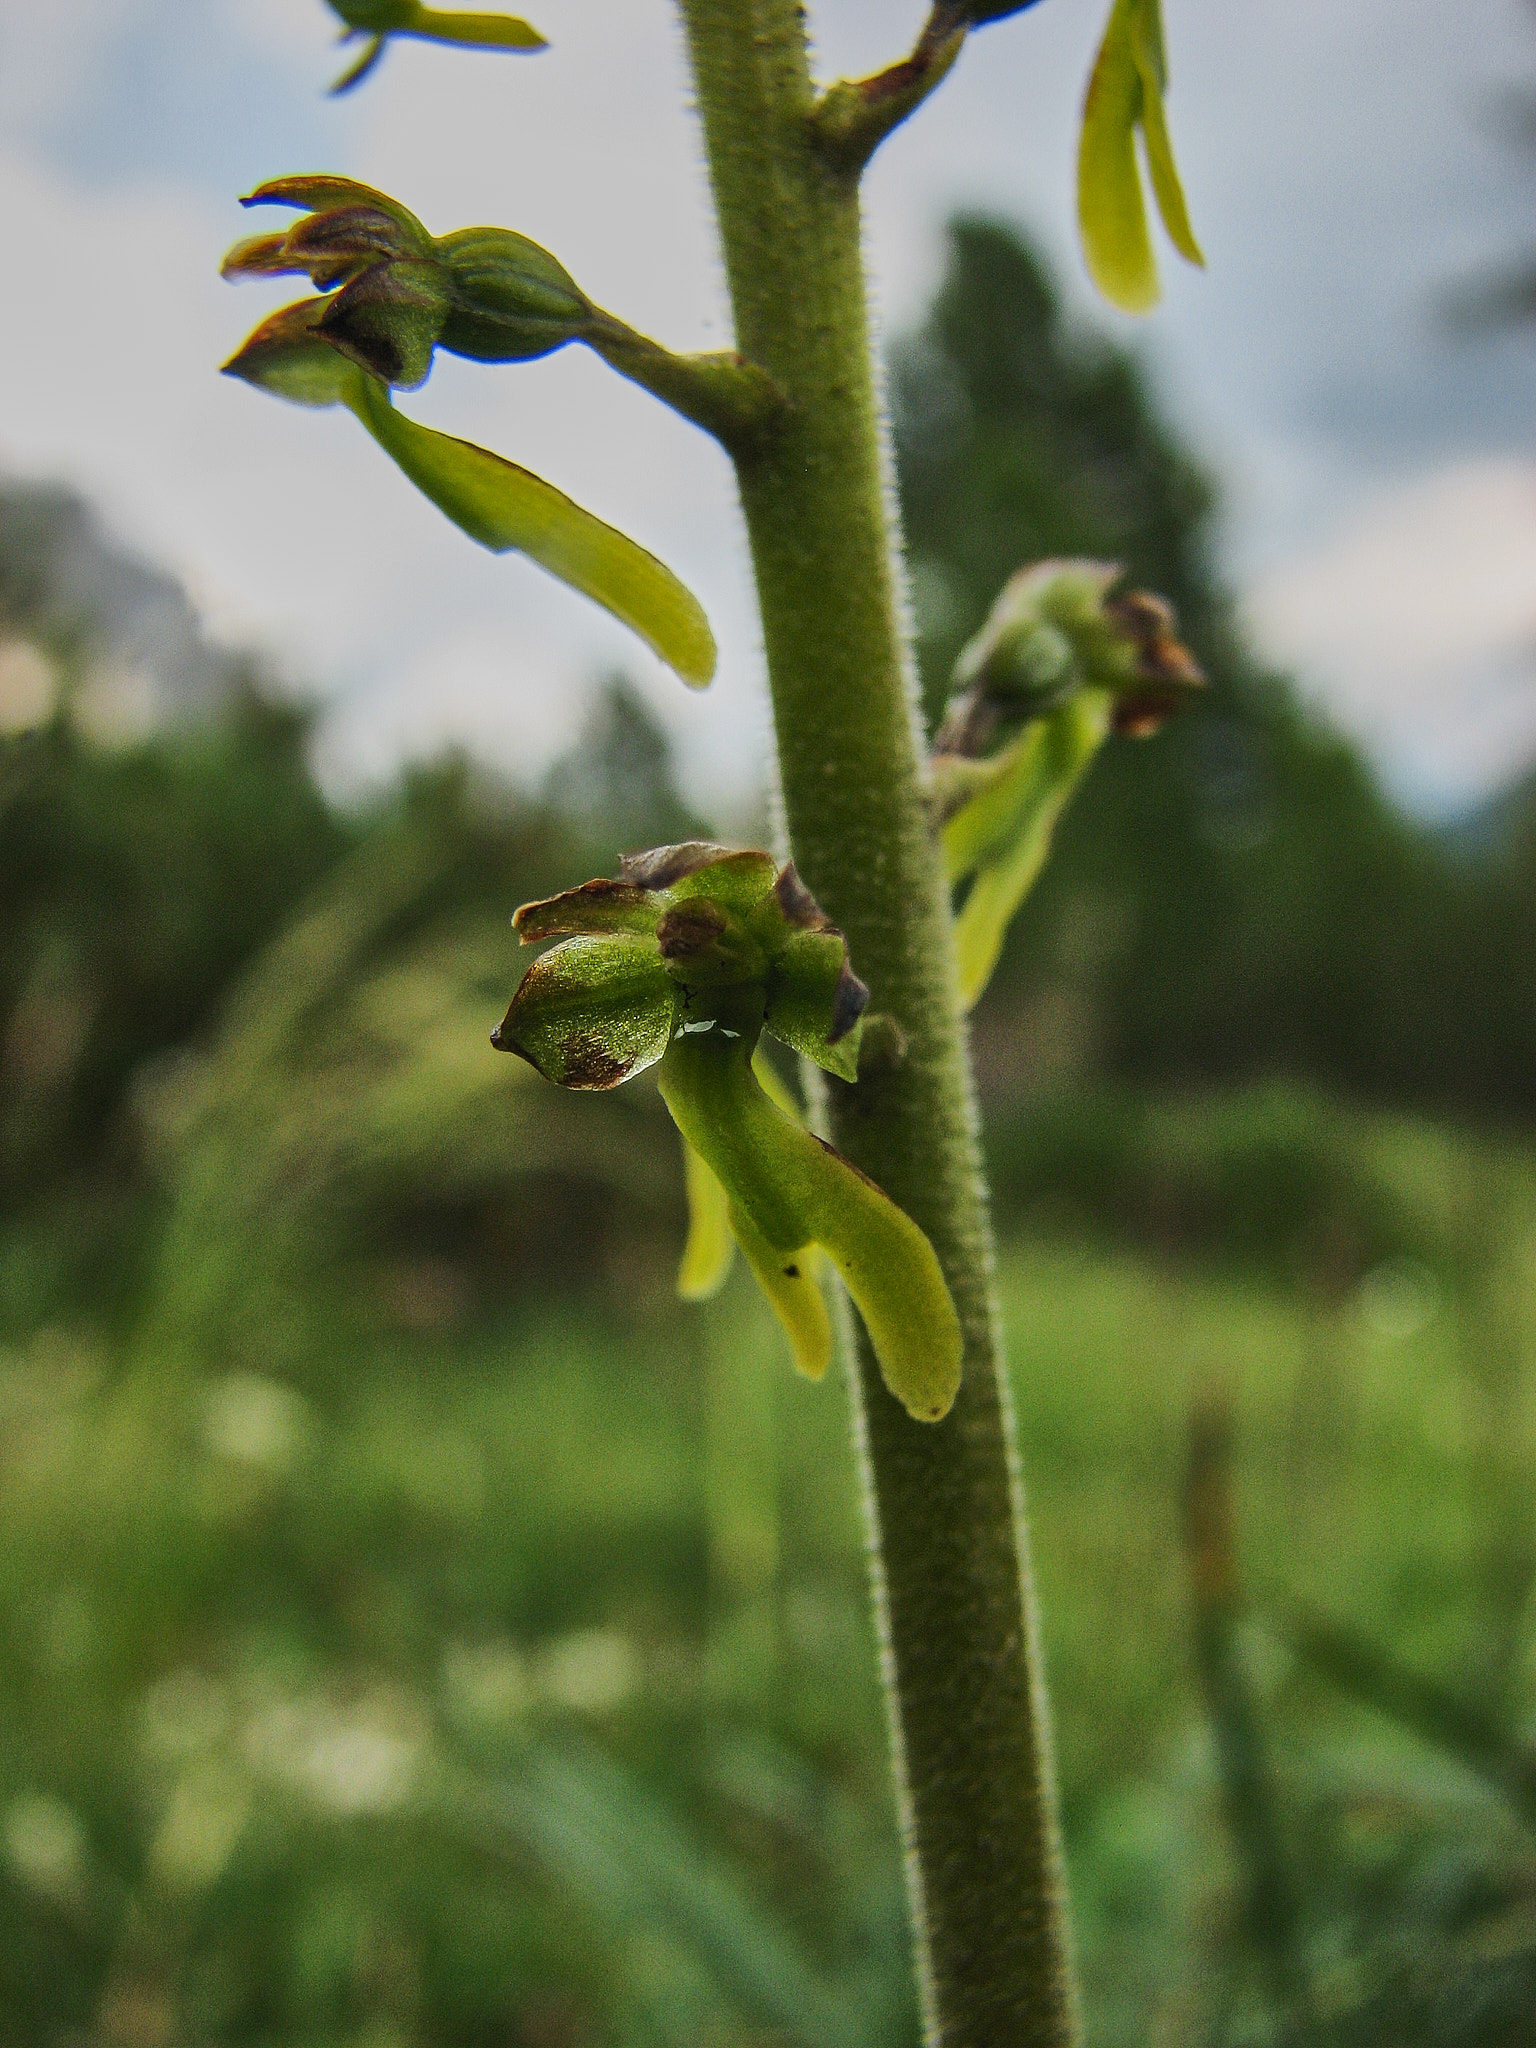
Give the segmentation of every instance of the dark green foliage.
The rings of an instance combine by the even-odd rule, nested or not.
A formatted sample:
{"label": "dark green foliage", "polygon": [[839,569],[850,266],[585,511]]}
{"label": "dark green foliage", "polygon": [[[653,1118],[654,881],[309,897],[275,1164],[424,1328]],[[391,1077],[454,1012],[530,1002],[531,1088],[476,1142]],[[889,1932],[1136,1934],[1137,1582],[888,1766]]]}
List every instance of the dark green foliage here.
{"label": "dark green foliage", "polygon": [[80,738],[64,716],[0,747],[0,1077],[0,1213],[14,1225],[59,1211],[68,1285],[120,1291],[145,1184],[128,1105],[134,1076],[147,1062],[209,1030],[231,981],[347,844],[349,830],[326,804],[307,770],[308,715],[247,688],[236,693],[226,716],[123,751],[107,751]]}

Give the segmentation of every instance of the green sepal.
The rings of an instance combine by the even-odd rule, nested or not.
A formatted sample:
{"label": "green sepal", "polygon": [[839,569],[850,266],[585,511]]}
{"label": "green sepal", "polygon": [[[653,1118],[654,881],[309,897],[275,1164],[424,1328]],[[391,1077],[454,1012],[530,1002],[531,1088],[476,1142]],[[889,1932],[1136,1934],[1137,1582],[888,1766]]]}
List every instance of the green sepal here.
{"label": "green sepal", "polygon": [[[652,862],[650,872],[667,874],[665,882],[652,881],[650,886],[664,888],[673,903],[704,896],[741,915],[753,914],[775,888],[779,869],[771,854],[757,850],[710,847],[706,842],[694,842],[697,853],[683,860],[684,847],[657,850],[675,856],[662,867]],[[625,873],[634,872],[634,863],[625,861]]]}
{"label": "green sepal", "polygon": [[326,302],[317,327],[326,340],[371,377],[396,388],[413,389],[424,383],[431,372],[434,349],[448,314],[449,300],[439,268],[433,261],[380,262],[364,269]]}
{"label": "green sepal", "polygon": [[683,1024],[660,1068],[659,1087],[682,1133],[721,1182],[748,1235],[779,1257],[779,1278],[786,1281],[808,1247],[822,1246],[860,1309],[886,1384],[915,1418],[934,1422],[947,1413],[958,1390],[963,1349],[959,1322],[933,1248],[918,1226],[858,1169],[773,1106],[752,1071],[749,1045],[717,1027],[693,1033]]}
{"label": "green sepal", "polygon": [[1189,222],[1187,204],[1173,153],[1164,104],[1167,73],[1160,0],[1141,0],[1132,27],[1132,47],[1143,86],[1141,119],[1150,177],[1164,227],[1179,253],[1194,266],[1204,267],[1205,259]]}
{"label": "green sepal", "polygon": [[[378,65],[387,47],[388,38],[382,34],[367,39],[359,56],[332,84],[329,90],[331,96],[341,96],[363,82]],[[352,38],[344,37],[344,41]]]}
{"label": "green sepal", "polygon": [[1077,202],[1080,233],[1089,274],[1106,300],[1128,312],[1145,312],[1155,305],[1160,294],[1135,151],[1135,128],[1141,112],[1142,80],[1130,42],[1130,12],[1135,0],[1116,0],[1089,82],[1083,114],[1078,157]]}
{"label": "green sepal", "polygon": [[389,195],[359,182],[333,174],[297,174],[266,182],[241,199],[242,207],[270,204],[286,206],[307,212],[322,212],[341,207],[366,207],[384,214],[405,230],[416,253],[427,253],[432,239],[418,218]]}
{"label": "green sepal", "polygon": [[387,34],[404,29],[419,10],[419,0],[327,0],[333,11],[350,29],[362,33]]}
{"label": "green sepal", "polygon": [[363,374],[320,335],[317,326],[326,302],[310,298],[283,308],[261,323],[222,368],[225,373],[291,402],[316,408],[352,403]]}
{"label": "green sepal", "polygon": [[382,384],[363,378],[359,392],[345,400],[414,485],[468,535],[493,552],[520,551],[629,625],[689,686],[703,688],[712,678],[716,662],[716,645],[701,606],[683,584],[651,554],[532,473],[480,447],[411,422],[395,411]]}
{"label": "green sepal", "polygon": [[591,1091],[613,1088],[660,1060],[669,1048],[678,996],[653,943],[630,936],[572,937],[534,960],[517,989],[503,1021],[491,1037],[494,1047],[519,1054],[547,1079],[567,1088]]}
{"label": "green sepal", "polygon": [[962,1004],[968,1011],[979,998],[994,971],[1009,925],[1044,865],[1057,821],[1110,729],[1112,696],[1104,690],[1084,690],[1049,716],[1027,727],[1005,753],[1006,767],[987,791],[952,817],[944,832],[945,865],[951,878],[979,868],[955,924],[955,948]]}
{"label": "green sepal", "polygon": [[524,944],[577,935],[626,933],[654,937],[659,911],[653,894],[623,880],[598,878],[555,896],[522,905],[513,916],[512,923]]}
{"label": "green sepal", "polygon": [[494,48],[530,52],[547,48],[547,40],[526,20],[508,16],[432,9],[423,6],[416,9],[416,20],[406,32],[416,38],[464,47]]}
{"label": "green sepal", "polygon": [[863,1015],[869,1002],[869,989],[851,970],[843,934],[829,929],[794,931],[771,960],[764,1028],[784,1044],[845,1081],[856,1082]]}
{"label": "green sepal", "polygon": [[1135,148],[1135,128],[1143,127],[1155,196],[1170,238],[1189,262],[1204,264],[1192,231],[1169,140],[1163,105],[1165,74],[1160,0],[1115,0],[1090,80],[1084,110],[1078,157],[1078,217],[1087,265],[1097,287],[1110,302],[1131,313],[1148,311],[1160,294]]}
{"label": "green sepal", "polygon": [[535,359],[579,337],[594,316],[591,303],[556,258],[528,238],[506,229],[481,227],[456,231],[433,242],[433,253],[446,274],[451,306],[441,336],[443,347],[471,360],[495,363]]}

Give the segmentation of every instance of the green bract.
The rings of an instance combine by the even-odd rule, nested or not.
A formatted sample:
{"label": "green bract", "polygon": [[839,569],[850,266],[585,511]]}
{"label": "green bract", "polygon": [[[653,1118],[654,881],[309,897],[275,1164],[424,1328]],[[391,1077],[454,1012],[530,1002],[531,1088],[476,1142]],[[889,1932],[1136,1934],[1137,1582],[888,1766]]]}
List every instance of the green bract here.
{"label": "green bract", "polygon": [[1191,227],[1169,137],[1163,103],[1167,74],[1160,0],[1116,0],[1086,92],[1078,160],[1078,214],[1085,255],[1094,282],[1109,301],[1127,311],[1142,313],[1158,301],[1159,287],[1136,156],[1135,135],[1140,128],[1158,209],[1173,246],[1193,265],[1205,262]]}
{"label": "green bract", "polygon": [[332,87],[333,94],[343,92],[358,84],[378,62],[391,35],[462,46],[533,52],[547,47],[545,40],[528,22],[510,16],[439,10],[420,4],[420,0],[329,0],[330,5],[346,26],[342,39],[367,38],[362,54]]}
{"label": "green bract", "polygon": [[1107,734],[1150,735],[1202,675],[1175,635],[1172,613],[1164,602],[1141,591],[1110,595],[1122,572],[1115,566],[1089,561],[1049,561],[1019,571],[1006,585],[981,631],[960,654],[953,676],[954,700],[937,738],[934,776],[940,811],[946,872],[951,884],[974,878],[956,920],[956,950],[962,1001],[971,1008],[991,978],[1010,922],[1042,869],[1057,821]]}
{"label": "green bract", "polygon": [[713,677],[717,649],[698,600],[656,558],[536,476],[484,449],[411,422],[393,409],[389,386],[414,387],[426,380],[437,345],[485,360],[512,361],[546,353],[580,334],[593,310],[556,259],[523,237],[498,229],[475,229],[435,240],[413,214],[385,195],[346,179],[318,176],[282,179],[262,187],[246,201],[294,206],[307,216],[287,232],[242,240],[225,259],[224,274],[234,279],[296,273],[309,277],[325,296],[299,302],[266,319],[225,366],[227,372],[291,401],[314,406],[347,405],[414,484],[463,530],[493,552],[520,551],[630,625],[691,687],[705,686]]}
{"label": "green bract", "polygon": [[804,1129],[755,1055],[764,1030],[847,1082],[855,1081],[866,991],[848,965],[845,945],[788,865],[780,869],[766,853],[693,842],[628,858],[616,880],[600,880],[518,911],[514,923],[524,941],[560,940],[529,969],[492,1041],[566,1087],[602,1090],[658,1062],[660,1089],[685,1142],[694,1223],[679,1285],[692,1298],[711,1292],[724,1277],[734,1236],[784,1325],[800,1370],[819,1378],[831,1355],[831,1327],[815,1274],[818,1246],[837,1268],[864,1319],[888,1386],[915,1417],[935,1421],[948,1411],[959,1385],[961,1342],[958,1321],[933,1249],[915,1224],[847,1161]]}

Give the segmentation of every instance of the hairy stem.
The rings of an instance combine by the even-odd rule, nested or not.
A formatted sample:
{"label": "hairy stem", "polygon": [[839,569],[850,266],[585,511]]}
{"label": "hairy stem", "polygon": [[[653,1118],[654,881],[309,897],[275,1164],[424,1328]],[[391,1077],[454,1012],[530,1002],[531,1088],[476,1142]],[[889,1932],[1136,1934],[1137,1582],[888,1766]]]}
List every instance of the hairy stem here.
{"label": "hairy stem", "polygon": [[863,283],[857,179],[818,144],[802,13],[795,0],[682,0],[741,350],[772,377],[788,401],[772,435],[736,461],[763,617],[789,843],[804,879],[848,937],[857,969],[905,1039],[905,1056],[828,1090],[827,1116],[835,1142],[921,1224],[939,1255],[965,1329],[965,1381],[952,1414],[937,1426],[913,1422],[885,1389],[863,1336],[850,1376],[871,1521],[874,1573],[927,2033],[942,2048],[1063,2048],[1078,2032],[1061,1884],[1048,1729],[1007,1392],[999,1349],[990,1244],[941,863],[929,816],[893,581],[893,550]]}

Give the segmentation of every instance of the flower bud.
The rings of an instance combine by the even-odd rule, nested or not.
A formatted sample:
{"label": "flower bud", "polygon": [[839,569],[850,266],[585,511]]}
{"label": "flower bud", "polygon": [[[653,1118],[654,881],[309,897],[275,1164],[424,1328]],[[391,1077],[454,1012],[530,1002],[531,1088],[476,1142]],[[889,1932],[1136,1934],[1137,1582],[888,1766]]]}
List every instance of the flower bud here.
{"label": "flower bud", "polygon": [[426,380],[436,346],[481,362],[512,362],[540,357],[588,332],[597,312],[557,259],[524,236],[498,228],[469,228],[435,240],[409,210],[368,187],[333,177],[297,177],[265,184],[243,203],[291,204],[305,209],[306,217],[286,232],[249,238],[231,249],[221,269],[228,279],[294,274],[307,275],[321,293],[336,293],[317,321],[316,332],[364,370],[392,387],[410,389]]}
{"label": "flower bud", "polygon": [[1164,601],[1141,591],[1109,595],[1123,573],[1116,565],[1084,560],[1051,560],[1022,569],[1004,587],[982,629],[962,651],[953,674],[954,702],[935,743],[940,755],[983,759],[1022,724],[1051,713],[1083,688],[1107,690],[1114,694],[1116,730],[1148,731],[1176,708],[1182,691],[1204,680],[1196,663],[1175,636],[1173,613]]}

